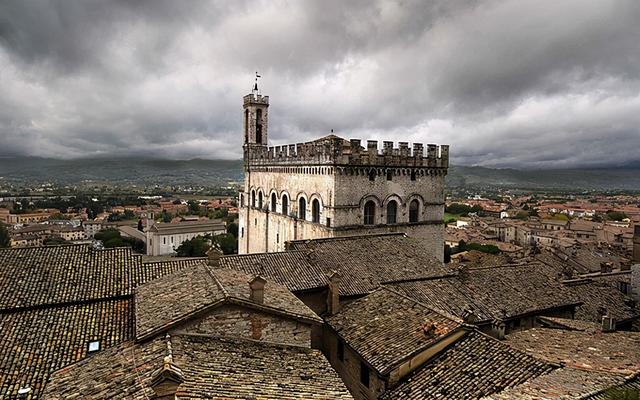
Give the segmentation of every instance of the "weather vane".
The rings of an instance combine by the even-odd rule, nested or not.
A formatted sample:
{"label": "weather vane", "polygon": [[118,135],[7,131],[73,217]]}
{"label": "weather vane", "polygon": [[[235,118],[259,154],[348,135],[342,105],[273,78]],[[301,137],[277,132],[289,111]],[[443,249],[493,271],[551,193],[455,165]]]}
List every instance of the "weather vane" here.
{"label": "weather vane", "polygon": [[258,79],[261,78],[261,77],[258,72],[259,71],[256,71],[255,76],[255,83],[253,91],[257,94],[259,90],[258,87]]}

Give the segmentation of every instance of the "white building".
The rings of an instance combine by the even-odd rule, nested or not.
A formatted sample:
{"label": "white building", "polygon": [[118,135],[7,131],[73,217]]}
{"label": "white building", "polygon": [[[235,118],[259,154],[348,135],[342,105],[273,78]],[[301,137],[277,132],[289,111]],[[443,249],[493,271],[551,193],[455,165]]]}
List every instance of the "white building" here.
{"label": "white building", "polygon": [[148,228],[145,235],[147,250],[147,254],[152,256],[173,254],[176,250],[184,241],[189,240],[197,236],[204,236],[208,234],[212,236],[226,233],[226,228],[223,220],[211,220],[189,221],[177,223],[155,223],[152,219],[148,219]]}

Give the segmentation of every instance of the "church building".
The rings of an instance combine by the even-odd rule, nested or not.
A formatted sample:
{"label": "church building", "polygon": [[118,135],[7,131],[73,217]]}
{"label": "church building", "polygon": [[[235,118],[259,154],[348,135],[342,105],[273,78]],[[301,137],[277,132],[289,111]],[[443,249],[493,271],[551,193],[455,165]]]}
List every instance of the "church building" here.
{"label": "church building", "polygon": [[359,139],[347,140],[331,134],[310,142],[268,147],[268,119],[269,97],[259,94],[257,82],[252,92],[243,98],[244,117],[244,187],[239,194],[239,254],[284,251],[286,241],[394,232],[403,232],[412,237],[420,238],[438,259],[443,260],[444,226],[444,179],[448,169],[449,145],[428,144],[425,151],[423,144],[415,143],[411,148],[407,142],[399,142],[397,148],[392,141],[384,141],[380,152],[376,140],[368,140],[364,147]]}

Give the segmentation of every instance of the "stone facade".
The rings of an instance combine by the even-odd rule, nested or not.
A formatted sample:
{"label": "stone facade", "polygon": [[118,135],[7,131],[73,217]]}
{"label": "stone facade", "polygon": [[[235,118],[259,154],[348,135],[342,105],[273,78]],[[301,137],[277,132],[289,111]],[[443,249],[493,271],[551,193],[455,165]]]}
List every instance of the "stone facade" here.
{"label": "stone facade", "polygon": [[286,317],[279,317],[273,314],[266,313],[234,305],[227,305],[216,309],[197,319],[177,328],[178,331],[191,333],[249,339],[273,343],[286,344],[307,347],[311,347],[311,325]]}
{"label": "stone facade", "polygon": [[244,189],[239,193],[239,254],[249,253],[283,251],[286,241],[391,232],[404,232],[411,236],[422,238],[438,259],[443,260],[444,223],[444,180],[448,167],[449,148],[445,145],[439,146],[428,144],[426,151],[422,144],[416,143],[411,149],[408,143],[402,142],[395,148],[393,142],[383,142],[383,149],[379,152],[377,141],[368,141],[365,149],[356,138],[348,141],[331,134],[313,142],[267,147],[267,111],[270,98],[255,93],[244,97],[245,121],[244,167],[245,171]]}

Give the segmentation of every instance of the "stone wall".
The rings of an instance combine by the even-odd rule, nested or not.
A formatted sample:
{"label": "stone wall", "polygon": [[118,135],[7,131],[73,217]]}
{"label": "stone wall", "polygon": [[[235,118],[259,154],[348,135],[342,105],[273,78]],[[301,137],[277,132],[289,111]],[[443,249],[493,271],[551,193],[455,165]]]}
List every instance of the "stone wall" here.
{"label": "stone wall", "polygon": [[176,329],[178,331],[219,336],[238,337],[274,343],[311,347],[311,325],[287,318],[234,305],[224,305],[195,320],[189,322]]}

